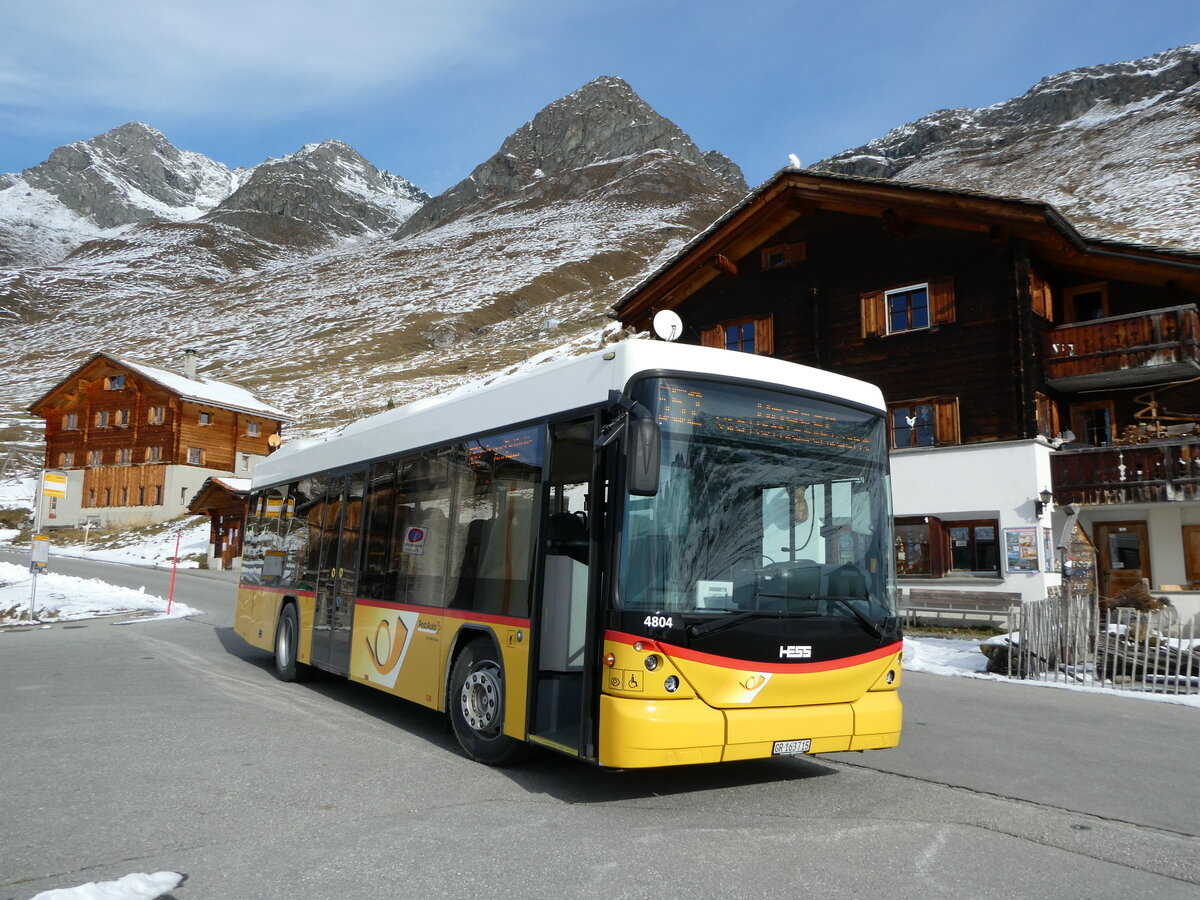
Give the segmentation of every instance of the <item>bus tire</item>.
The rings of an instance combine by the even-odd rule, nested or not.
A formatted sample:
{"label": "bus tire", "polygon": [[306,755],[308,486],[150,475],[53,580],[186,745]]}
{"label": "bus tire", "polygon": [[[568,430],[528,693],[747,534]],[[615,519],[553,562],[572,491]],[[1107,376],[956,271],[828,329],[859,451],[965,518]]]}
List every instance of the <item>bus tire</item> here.
{"label": "bus tire", "polygon": [[308,672],[308,666],[298,662],[297,657],[300,629],[296,605],[289,603],[282,608],[275,637],[274,672],[277,678],[285,682],[303,681]]}
{"label": "bus tire", "polygon": [[451,673],[449,703],[449,713],[453,730],[462,748],[473,759],[490,766],[503,766],[517,761],[525,755],[525,744],[502,733],[504,710],[504,680],[502,667],[492,643],[483,637],[470,642],[457,657]]}

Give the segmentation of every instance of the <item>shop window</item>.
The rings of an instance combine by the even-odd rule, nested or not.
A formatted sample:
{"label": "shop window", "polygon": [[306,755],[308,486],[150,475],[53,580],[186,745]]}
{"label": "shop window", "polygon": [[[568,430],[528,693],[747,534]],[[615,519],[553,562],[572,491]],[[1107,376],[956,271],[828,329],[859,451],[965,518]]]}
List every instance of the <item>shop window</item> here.
{"label": "shop window", "polygon": [[943,528],[949,543],[949,561],[951,570],[961,572],[984,573],[998,575],[1000,570],[999,562],[998,524],[995,520],[943,523]]}
{"label": "shop window", "polygon": [[922,401],[910,401],[889,405],[889,422],[891,433],[891,448],[896,449],[910,447],[927,447],[960,444],[958,406],[957,398],[935,398]]}
{"label": "shop window", "polygon": [[933,578],[944,576],[946,568],[944,559],[943,538],[940,520],[932,516],[898,517],[894,520],[894,554],[897,575]]}
{"label": "shop window", "polygon": [[925,283],[913,284],[865,293],[860,296],[862,337],[867,337],[896,334],[927,329],[955,322],[955,299],[953,279],[948,277],[931,280]]}
{"label": "shop window", "polygon": [[773,316],[760,317],[724,322],[701,331],[701,345],[760,355],[770,355],[774,353],[774,339]]}

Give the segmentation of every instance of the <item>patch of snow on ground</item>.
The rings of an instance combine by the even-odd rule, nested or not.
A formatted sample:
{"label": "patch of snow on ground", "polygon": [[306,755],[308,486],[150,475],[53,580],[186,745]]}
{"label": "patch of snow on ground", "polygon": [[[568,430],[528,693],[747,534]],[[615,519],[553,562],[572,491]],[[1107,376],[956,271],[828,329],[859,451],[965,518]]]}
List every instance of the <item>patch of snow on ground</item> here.
{"label": "patch of snow on ground", "polygon": [[[146,612],[150,614],[138,620],[180,618],[202,612],[182,603],[173,602],[168,617],[166,600],[140,591],[108,584],[102,581],[50,573],[39,576],[35,601],[35,616],[40,621],[67,621],[126,613]],[[0,624],[16,624],[29,611],[32,575],[26,568],[9,563],[0,562]]]}
{"label": "patch of snow on ground", "polygon": [[210,526],[208,518],[198,517],[181,522],[177,527],[144,536],[129,535],[127,541],[119,536],[96,540],[85,549],[82,545],[56,545],[53,534],[50,535],[52,555],[146,566],[169,567],[175,554],[177,531],[183,531],[179,538],[179,568],[198,568],[198,561],[188,557],[207,556],[209,546]]}
{"label": "patch of snow on ground", "polygon": [[[986,672],[987,659],[980,650],[981,641],[906,637],[903,641],[903,670],[939,675],[969,677],[1007,683],[1099,693],[1127,698],[1158,701],[1200,708],[1200,695],[1176,695],[1120,690],[1097,686],[1014,679]],[[1003,640],[1003,636],[987,640],[994,643]]]}
{"label": "patch of snow on ground", "polygon": [[33,477],[8,479],[0,483],[0,508],[23,508],[32,510],[36,486],[36,481]]}
{"label": "patch of snow on ground", "polygon": [[49,890],[38,894],[31,900],[154,900],[172,891],[185,881],[186,876],[175,872],[160,871],[152,874],[134,873],[114,881],[104,882],[90,882],[73,888]]}

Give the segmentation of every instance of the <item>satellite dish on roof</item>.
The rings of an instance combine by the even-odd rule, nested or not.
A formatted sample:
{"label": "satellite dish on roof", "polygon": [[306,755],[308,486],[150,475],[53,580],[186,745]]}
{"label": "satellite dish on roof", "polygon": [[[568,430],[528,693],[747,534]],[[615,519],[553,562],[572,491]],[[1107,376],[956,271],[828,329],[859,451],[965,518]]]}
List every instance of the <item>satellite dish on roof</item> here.
{"label": "satellite dish on roof", "polygon": [[653,316],[652,325],[655,335],[664,341],[674,341],[682,335],[683,327],[682,318],[672,310],[661,310]]}

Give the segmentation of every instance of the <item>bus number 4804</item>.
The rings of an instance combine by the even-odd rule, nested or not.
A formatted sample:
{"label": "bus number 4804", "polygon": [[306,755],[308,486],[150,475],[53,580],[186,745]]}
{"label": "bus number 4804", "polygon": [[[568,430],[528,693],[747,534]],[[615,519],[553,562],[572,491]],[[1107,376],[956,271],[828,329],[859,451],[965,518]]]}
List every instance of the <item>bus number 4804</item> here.
{"label": "bus number 4804", "polygon": [[647,616],[642,624],[651,628],[671,628],[673,624],[672,617],[666,616]]}

